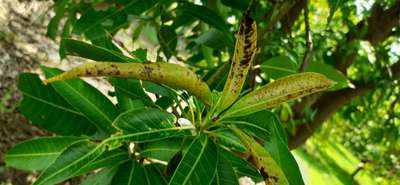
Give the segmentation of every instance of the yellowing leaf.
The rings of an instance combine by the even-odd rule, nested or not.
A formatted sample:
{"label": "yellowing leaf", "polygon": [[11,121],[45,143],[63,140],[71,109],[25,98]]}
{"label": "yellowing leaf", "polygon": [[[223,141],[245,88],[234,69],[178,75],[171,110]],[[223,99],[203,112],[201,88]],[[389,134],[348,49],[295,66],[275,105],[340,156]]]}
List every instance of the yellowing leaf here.
{"label": "yellowing leaf", "polygon": [[232,104],[238,97],[241,91],[247,75],[257,50],[257,31],[256,22],[251,18],[249,16],[247,12],[245,12],[240,23],[240,27],[238,32],[236,36],[236,40],[235,49],[233,56],[232,63],[228,77],[223,90],[221,98],[218,105],[217,112],[221,112]]}
{"label": "yellowing leaf", "polygon": [[163,63],[124,63],[102,62],[95,63],[91,62],[82,64],[72,69],[45,81],[45,83],[51,83],[57,81],[70,79],[80,77],[89,77],[106,76],[130,78],[142,80],[146,80],[164,84],[173,87],[184,89],[200,99],[205,103],[209,105],[211,104],[211,93],[207,84],[202,81],[195,73],[188,69],[177,64]]}
{"label": "yellowing leaf", "polygon": [[279,79],[268,84],[246,95],[237,101],[222,117],[228,117],[243,116],[269,108],[276,106],[287,101],[299,98],[318,92],[323,91],[331,87],[336,82],[334,82],[323,75],[318,73],[310,72],[306,72],[287,76]]}
{"label": "yellowing leaf", "polygon": [[267,185],[289,185],[289,183],[285,176],[283,171],[269,153],[255,140],[239,129],[233,126],[228,127],[237,135],[243,144],[248,150],[250,153],[251,159],[253,163],[263,176],[264,180]]}

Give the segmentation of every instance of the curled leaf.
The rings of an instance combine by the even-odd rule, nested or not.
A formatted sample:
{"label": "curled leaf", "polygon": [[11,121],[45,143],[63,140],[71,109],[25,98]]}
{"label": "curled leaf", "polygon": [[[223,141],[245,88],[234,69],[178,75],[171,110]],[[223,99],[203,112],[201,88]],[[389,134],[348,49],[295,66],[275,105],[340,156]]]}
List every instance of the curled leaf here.
{"label": "curled leaf", "polygon": [[233,126],[228,127],[237,135],[245,147],[246,147],[250,154],[250,158],[253,163],[263,176],[264,180],[267,185],[273,184],[274,185],[290,185],[283,171],[269,153],[254,139],[249,136],[244,132]]}
{"label": "curled leaf", "polygon": [[184,89],[186,90],[200,99],[205,103],[209,105],[211,102],[211,93],[207,84],[200,79],[195,73],[188,69],[177,64],[163,63],[124,63],[102,62],[96,63],[89,62],[80,65],[68,71],[44,81],[46,83],[51,83],[57,81],[70,79],[80,77],[92,77],[103,76],[120,77],[151,81],[164,84],[173,87]]}
{"label": "curled leaf", "polygon": [[236,40],[235,49],[229,74],[222,93],[221,99],[218,106],[217,112],[221,112],[232,104],[238,97],[241,91],[245,81],[247,75],[257,50],[257,27],[256,23],[248,14],[248,12],[245,12],[240,23],[240,27],[238,32],[236,36]]}
{"label": "curled leaf", "polygon": [[279,79],[268,84],[246,95],[237,101],[222,117],[230,117],[243,116],[269,108],[276,106],[287,101],[299,98],[318,92],[326,90],[336,83],[323,75],[318,73],[310,72],[306,72],[287,76]]}

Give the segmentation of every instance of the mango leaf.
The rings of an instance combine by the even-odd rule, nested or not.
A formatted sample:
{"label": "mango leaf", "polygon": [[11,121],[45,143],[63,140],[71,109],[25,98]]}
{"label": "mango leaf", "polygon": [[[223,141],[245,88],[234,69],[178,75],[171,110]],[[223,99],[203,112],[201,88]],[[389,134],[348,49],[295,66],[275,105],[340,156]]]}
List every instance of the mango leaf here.
{"label": "mango leaf", "polygon": [[228,130],[226,129],[220,129],[214,132],[215,136],[218,140],[219,143],[227,148],[241,152],[245,152],[246,150],[247,149],[243,146],[238,137]]}
{"label": "mango leaf", "polygon": [[176,53],[176,49],[178,40],[177,39],[177,35],[175,31],[172,26],[165,26],[165,25],[161,27],[158,33],[158,39],[160,43],[161,47],[161,51],[162,50],[167,59],[167,60]]}
{"label": "mango leaf", "polygon": [[139,80],[125,79],[120,78],[118,79],[114,78],[110,78],[109,80],[113,86],[115,91],[118,102],[118,106],[120,110],[120,112],[124,112],[131,109],[136,108],[140,105],[136,101],[140,101],[142,102],[146,105],[153,106],[154,104],[147,94],[145,92],[143,89],[141,82]]}
{"label": "mango leaf", "polygon": [[172,139],[161,140],[156,142],[152,142],[146,143],[141,146],[140,154],[145,157],[156,159],[164,161],[170,161],[175,154],[183,148],[185,148],[187,142],[183,142],[181,138],[170,138]]}
{"label": "mango leaf", "polygon": [[119,166],[118,170],[113,179],[111,185],[162,185],[167,184],[166,180],[164,179],[162,175],[154,164],[144,165],[140,164],[136,161],[129,161]]}
{"label": "mango leaf", "polygon": [[127,15],[130,14],[139,15],[153,6],[158,2],[154,0],[148,0],[146,1],[131,1],[120,8],[117,9],[111,8],[106,11],[98,11],[91,9],[81,16],[75,25],[73,32],[76,34],[80,34],[84,33],[86,35],[90,34],[92,38],[96,39],[97,38],[106,36],[107,32],[113,33],[123,26],[123,25],[127,23]]}
{"label": "mango leaf", "polygon": [[125,62],[133,62],[137,61],[137,60],[127,57],[122,54],[112,50],[99,46],[76,40],[67,38],[64,38],[60,41],[64,43],[65,51],[67,55],[79,56],[85,58],[97,61],[106,61]]}
{"label": "mango leaf", "polygon": [[261,70],[269,76],[270,78],[274,79],[278,79],[285,76],[297,73],[298,66],[297,66],[296,62],[295,62],[288,57],[286,56],[278,56],[269,59],[261,64]]}
{"label": "mango leaf", "polygon": [[55,6],[55,16],[51,18],[47,27],[47,31],[46,35],[52,39],[54,40],[55,39],[57,34],[60,21],[63,18],[65,10],[65,6],[67,5],[68,1],[69,0],[59,0],[58,2],[57,0],[54,6]]}
{"label": "mango leaf", "polygon": [[264,180],[266,184],[289,185],[289,183],[284,173],[280,167],[272,157],[257,141],[250,137],[244,132],[237,128],[233,126],[228,127],[237,135],[248,150],[258,170],[259,169],[261,173],[262,175],[263,173]]}
{"label": "mango leaf", "polygon": [[60,75],[54,77],[45,81],[45,83],[51,83],[57,81],[70,79],[80,77],[88,77],[103,76],[120,77],[137,79],[142,80],[147,80],[164,84],[176,88],[185,90],[197,97],[205,103],[210,105],[211,101],[211,92],[207,84],[202,81],[194,72],[182,66],[176,64],[166,63],[120,63],[108,62],[94,63],[88,62],[74,68]]}
{"label": "mango leaf", "polygon": [[311,94],[329,89],[334,83],[334,82],[323,75],[316,73],[310,72],[306,72],[287,76],[279,79],[268,84],[246,95],[241,98],[233,105],[228,109],[222,117],[232,117],[248,115],[259,111],[279,105],[287,101],[303,97]]}
{"label": "mango leaf", "polygon": [[61,38],[59,48],[59,53],[60,59],[64,59],[66,56],[65,39],[63,38],[67,38],[70,37],[70,34],[73,26],[76,21],[75,13],[74,9],[73,11],[70,11],[67,19],[65,22],[61,35]]}
{"label": "mango leaf", "polygon": [[117,166],[106,168],[104,168],[94,174],[93,174],[89,176],[83,181],[82,181],[80,185],[110,185],[111,181],[115,174],[118,168],[118,165],[115,165]]}
{"label": "mango leaf", "polygon": [[[239,185],[238,177],[232,166],[231,161],[227,160],[229,159],[223,155],[225,153],[219,152],[218,153],[218,160],[217,169],[213,182],[214,185]],[[223,149],[218,149],[221,150],[225,150]]]}
{"label": "mango leaf", "polygon": [[105,148],[103,144],[97,145],[92,143],[88,141],[83,141],[75,143],[61,153],[57,159],[48,167],[41,174],[33,184],[34,185],[54,184],[58,183],[75,176],[78,171],[88,163],[92,162],[104,152]]}
{"label": "mango leaf", "polygon": [[335,12],[340,8],[345,1],[343,0],[328,0],[329,8],[330,9],[329,16],[327,21],[328,25],[332,19],[332,16],[333,18]]}
{"label": "mango leaf", "polygon": [[296,161],[290,152],[288,148],[286,136],[279,120],[272,112],[266,111],[261,111],[241,118],[239,119],[246,120],[262,127],[270,132],[268,136],[264,138],[258,137],[264,141],[264,148],[270,153],[272,157],[277,163],[281,168],[288,180],[291,185],[305,185],[303,180],[298,166]]}
{"label": "mango leaf", "polygon": [[20,105],[19,109],[24,116],[30,120],[34,124],[55,133],[62,135],[91,135],[96,131],[96,127],[80,112],[74,108],[68,103],[50,86],[46,86],[42,83],[37,74],[23,73],[19,75],[18,87],[23,95],[23,99]]}
{"label": "mango leaf", "polygon": [[209,139],[205,135],[201,135],[195,138],[184,155],[182,159],[174,173],[168,185],[176,185],[199,184],[210,184],[214,178],[215,172],[217,168],[218,155],[218,151],[215,144]]}
{"label": "mango leaf", "polygon": [[306,72],[315,72],[320,73],[324,75],[328,78],[336,82],[337,82],[333,88],[331,89],[337,90],[343,88],[345,88],[351,86],[351,83],[344,74],[339,71],[333,67],[327,64],[319,62],[310,62],[305,69]]}
{"label": "mango leaf", "polygon": [[221,152],[224,157],[228,160],[229,160],[238,178],[248,176],[246,177],[250,177],[253,181],[257,183],[263,181],[263,177],[262,176],[256,168],[246,160],[238,156],[237,156],[230,151],[220,148],[219,152]]}
{"label": "mango leaf", "polygon": [[227,6],[240,10],[245,11],[249,4],[249,0],[221,0],[221,3]]}
{"label": "mango leaf", "polygon": [[216,109],[217,114],[221,112],[231,105],[239,96],[245,81],[248,72],[252,64],[257,48],[257,26],[255,21],[246,13],[244,13],[241,21],[239,30],[237,34],[236,39],[235,49],[230,70],[227,81],[226,82],[219,102]]}
{"label": "mango leaf", "polygon": [[233,37],[229,34],[223,32],[214,28],[211,28],[211,29],[205,32],[198,37],[193,41],[197,43],[198,44],[202,44],[211,48],[215,49],[220,50],[226,47],[233,47],[234,43],[234,41]]}
{"label": "mango leaf", "polygon": [[118,149],[113,149],[115,150],[106,151],[94,160],[84,165],[74,174],[75,176],[80,175],[93,170],[105,167],[116,166],[114,165],[120,164],[129,160],[128,152],[126,150]]}
{"label": "mango leaf", "polygon": [[197,5],[189,3],[184,3],[178,10],[183,12],[184,14],[192,16],[197,18],[219,30],[223,32],[229,32],[229,29],[222,17],[212,10],[204,6]]}
{"label": "mango leaf", "polygon": [[6,153],[5,157],[5,161],[7,166],[23,170],[33,171],[36,170],[43,170],[53,162],[59,155],[65,149],[72,144],[79,141],[83,140],[83,138],[77,137],[44,137],[40,138],[36,138],[29,140],[23,142],[16,145]]}
{"label": "mango leaf", "polygon": [[[112,127],[112,123],[117,114],[117,110],[113,103],[106,97],[94,87],[81,80],[77,79],[75,80],[63,81],[51,84],[58,93],[76,109],[83,113],[89,120],[99,128],[106,133],[111,134],[116,130]],[[49,68],[42,66],[42,68],[47,78],[52,77],[62,73],[62,71],[54,68]]]}
{"label": "mango leaf", "polygon": [[139,109],[135,109],[127,111],[119,115],[115,120],[113,124],[115,127],[123,131],[124,134],[129,133],[136,133],[151,130],[157,129],[170,128],[174,127],[174,123],[176,122],[176,117],[172,114],[165,111],[153,108],[141,108]]}

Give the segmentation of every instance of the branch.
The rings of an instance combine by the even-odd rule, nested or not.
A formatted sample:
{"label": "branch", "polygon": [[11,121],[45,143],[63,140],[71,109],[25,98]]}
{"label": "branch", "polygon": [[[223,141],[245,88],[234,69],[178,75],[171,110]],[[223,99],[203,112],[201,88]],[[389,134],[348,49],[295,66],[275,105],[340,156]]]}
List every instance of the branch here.
{"label": "branch", "polygon": [[306,34],[305,33],[306,45],[306,51],[302,62],[300,68],[300,72],[303,72],[305,68],[311,60],[312,58],[313,43],[310,28],[308,13],[308,0],[305,0],[304,13],[305,30]]}

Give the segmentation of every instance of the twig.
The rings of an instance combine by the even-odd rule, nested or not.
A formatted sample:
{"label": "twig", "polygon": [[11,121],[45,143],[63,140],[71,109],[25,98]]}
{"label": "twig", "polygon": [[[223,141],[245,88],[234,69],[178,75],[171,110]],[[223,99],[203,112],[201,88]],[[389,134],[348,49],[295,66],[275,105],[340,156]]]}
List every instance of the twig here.
{"label": "twig", "polygon": [[305,68],[311,60],[312,58],[313,42],[311,33],[310,28],[308,13],[308,0],[305,0],[304,15],[305,28],[306,34],[305,33],[306,45],[306,51],[303,60],[301,64],[300,71],[298,72],[303,72]]}

